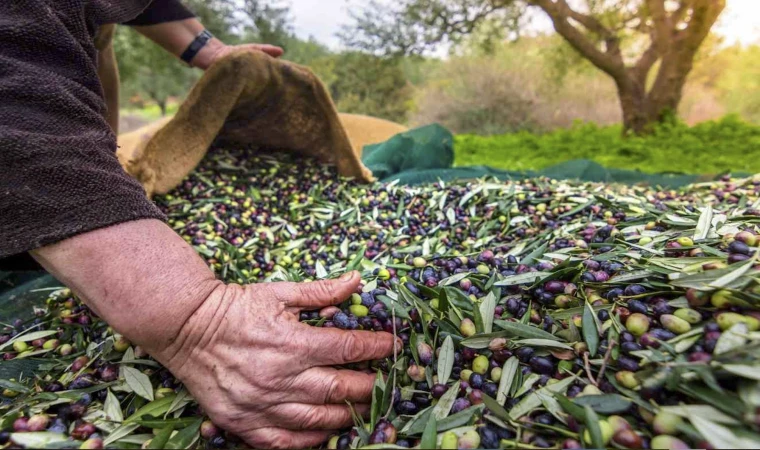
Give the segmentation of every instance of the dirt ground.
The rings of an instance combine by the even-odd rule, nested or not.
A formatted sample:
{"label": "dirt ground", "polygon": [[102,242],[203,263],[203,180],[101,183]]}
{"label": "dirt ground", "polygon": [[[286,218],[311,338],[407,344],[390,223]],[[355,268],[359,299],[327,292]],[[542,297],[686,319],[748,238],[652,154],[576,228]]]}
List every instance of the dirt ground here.
{"label": "dirt ground", "polygon": [[150,121],[138,115],[126,114],[121,113],[119,121],[119,133],[126,133],[132,131],[141,127],[151,122]]}

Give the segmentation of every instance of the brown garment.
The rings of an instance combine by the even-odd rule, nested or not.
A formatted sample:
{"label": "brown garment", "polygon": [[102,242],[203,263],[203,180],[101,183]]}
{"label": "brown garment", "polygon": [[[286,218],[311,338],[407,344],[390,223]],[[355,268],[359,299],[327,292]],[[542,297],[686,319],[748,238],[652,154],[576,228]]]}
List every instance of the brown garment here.
{"label": "brown garment", "polygon": [[[0,5],[0,259],[19,254],[92,230],[128,221],[145,218],[165,219],[162,213],[147,199],[141,185],[123,171],[115,155],[116,138],[105,119],[105,107],[102,90],[97,74],[97,52],[92,39],[100,25],[134,20],[150,4],[150,0],[1,0]],[[176,0],[160,0],[163,7],[177,6]],[[174,17],[187,18],[185,10]]]}

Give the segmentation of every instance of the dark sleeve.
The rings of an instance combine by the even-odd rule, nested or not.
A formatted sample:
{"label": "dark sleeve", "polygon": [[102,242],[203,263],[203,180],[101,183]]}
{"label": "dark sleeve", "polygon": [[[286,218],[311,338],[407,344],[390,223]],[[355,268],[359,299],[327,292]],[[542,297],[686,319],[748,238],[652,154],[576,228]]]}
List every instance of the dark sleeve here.
{"label": "dark sleeve", "polygon": [[186,19],[196,16],[177,0],[154,0],[141,14],[134,19],[124,23],[126,25],[132,25],[141,26],[152,25]]}
{"label": "dark sleeve", "polygon": [[95,65],[96,53],[81,6],[54,10],[39,0],[29,0],[23,9],[17,2],[0,2],[0,82],[0,212],[0,259],[19,254],[93,230],[128,221],[146,218],[164,219],[163,215],[146,196],[140,184],[122,169],[115,155],[116,139],[104,117],[105,107]]}

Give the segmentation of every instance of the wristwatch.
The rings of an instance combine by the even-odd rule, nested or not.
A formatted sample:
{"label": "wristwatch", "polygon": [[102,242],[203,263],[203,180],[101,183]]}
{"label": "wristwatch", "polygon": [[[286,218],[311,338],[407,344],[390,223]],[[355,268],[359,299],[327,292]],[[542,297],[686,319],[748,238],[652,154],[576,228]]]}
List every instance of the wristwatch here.
{"label": "wristwatch", "polygon": [[192,60],[203,47],[214,37],[210,31],[204,29],[190,44],[180,57],[184,62],[190,65]]}

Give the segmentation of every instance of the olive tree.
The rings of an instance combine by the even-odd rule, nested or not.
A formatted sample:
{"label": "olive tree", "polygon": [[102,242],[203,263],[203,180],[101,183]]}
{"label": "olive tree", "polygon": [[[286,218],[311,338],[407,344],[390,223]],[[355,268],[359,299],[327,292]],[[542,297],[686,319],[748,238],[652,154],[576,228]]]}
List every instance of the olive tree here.
{"label": "olive tree", "polygon": [[401,0],[394,7],[372,1],[367,8],[353,14],[354,22],[341,35],[347,46],[394,54],[411,54],[423,52],[438,44],[459,41],[484,24],[491,30],[501,30],[504,37],[519,35],[531,10],[539,11],[547,15],[557,33],[585,59],[612,78],[617,88],[626,132],[645,133],[656,123],[676,112],[682,97],[683,89],[698,50],[725,7],[726,0]]}

